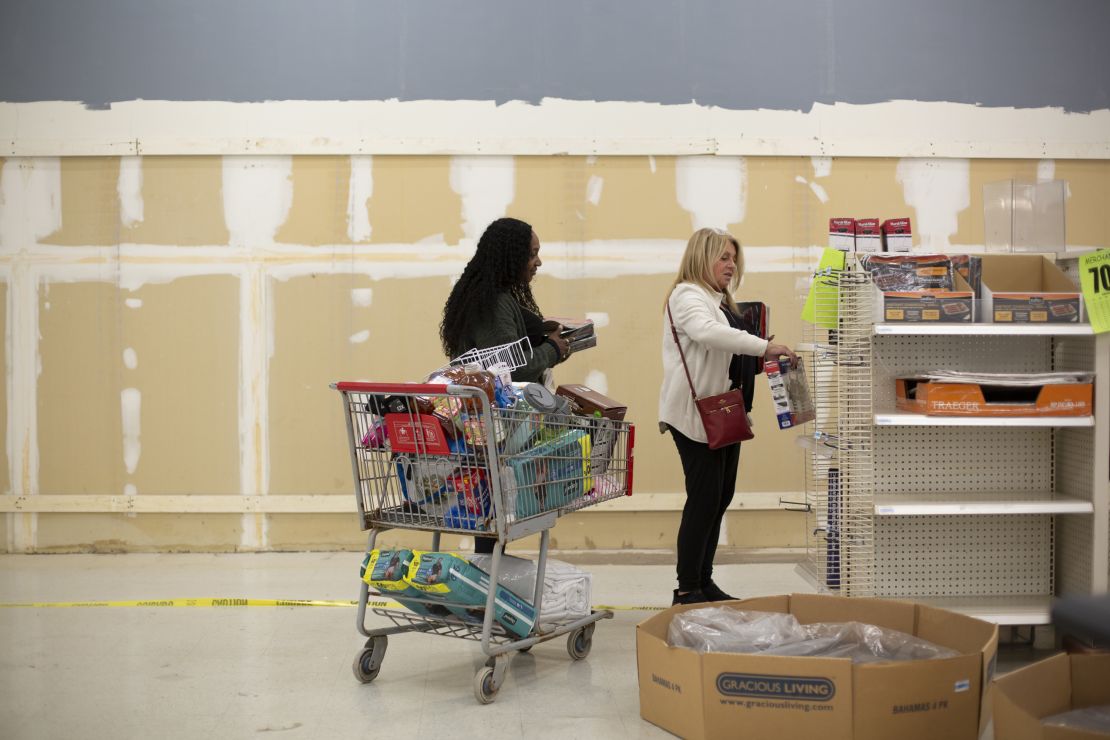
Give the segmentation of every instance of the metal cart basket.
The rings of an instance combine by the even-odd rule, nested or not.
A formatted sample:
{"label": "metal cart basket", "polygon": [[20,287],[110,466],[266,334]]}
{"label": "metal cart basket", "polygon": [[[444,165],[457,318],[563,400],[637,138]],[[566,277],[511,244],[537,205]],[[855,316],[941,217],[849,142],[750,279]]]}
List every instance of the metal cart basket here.
{"label": "metal cart basket", "polygon": [[[490,561],[484,608],[471,601],[453,601],[454,595],[410,590],[402,600],[410,609],[398,609],[381,600],[371,611],[391,622],[391,626],[369,630],[365,622],[370,596],[397,599],[397,594],[369,588],[366,578],[361,586],[356,629],[368,639],[353,663],[354,674],[364,684],[376,679],[386,651],[388,635],[412,631],[476,640],[489,658],[474,678],[474,694],[481,703],[490,703],[503,683],[511,654],[562,635],[568,635],[567,650],[574,660],[584,659],[590,651],[595,621],[614,616],[607,609],[569,620],[544,621],[542,597],[550,529],[563,514],[632,493],[634,425],[606,418],[497,407],[482,388],[464,385],[340,382],[331,386],[342,394],[361,528],[369,531],[368,552],[374,550],[378,533],[391,528],[431,531],[431,553],[439,553],[442,532],[497,538]],[[522,605],[534,621],[507,625],[500,579],[504,544],[537,533],[541,534],[531,603]]]}

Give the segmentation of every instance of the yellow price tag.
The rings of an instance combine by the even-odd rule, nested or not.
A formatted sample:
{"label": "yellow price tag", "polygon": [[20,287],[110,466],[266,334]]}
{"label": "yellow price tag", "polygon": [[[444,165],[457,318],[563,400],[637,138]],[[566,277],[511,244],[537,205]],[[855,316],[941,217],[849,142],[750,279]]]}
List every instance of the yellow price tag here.
{"label": "yellow price tag", "polygon": [[1110,250],[1104,249],[1082,256],[1079,260],[1080,283],[1088,318],[1094,332],[1099,333],[1110,331]]}

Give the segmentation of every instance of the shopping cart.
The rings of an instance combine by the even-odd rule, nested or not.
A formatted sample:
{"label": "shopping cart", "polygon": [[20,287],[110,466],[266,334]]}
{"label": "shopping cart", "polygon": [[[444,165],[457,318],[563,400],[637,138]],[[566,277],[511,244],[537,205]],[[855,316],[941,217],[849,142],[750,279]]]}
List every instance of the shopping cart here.
{"label": "shopping cart", "polygon": [[[492,537],[498,540],[490,561],[484,608],[450,599],[408,597],[404,601],[415,609],[392,608],[392,594],[361,585],[356,629],[368,639],[352,665],[356,678],[365,684],[377,678],[391,633],[421,632],[478,641],[488,660],[474,678],[474,693],[480,703],[491,703],[503,683],[511,655],[565,634],[569,656],[578,661],[589,655],[596,621],[614,616],[610,610],[593,611],[582,617],[545,623],[542,599],[550,530],[560,516],[608,500],[632,494],[634,425],[606,418],[497,407],[482,389],[465,385],[341,382],[331,386],[342,394],[361,529],[369,531],[367,552],[374,550],[379,532],[393,528],[431,531],[431,553],[439,552],[442,533]],[[495,617],[505,543],[541,533],[531,604],[535,620],[523,636],[519,625],[513,632]],[[484,366],[524,364],[519,345],[468,353],[454,362],[472,361]],[[377,598],[372,612],[387,619],[392,626],[367,629],[366,613],[371,595]]]}

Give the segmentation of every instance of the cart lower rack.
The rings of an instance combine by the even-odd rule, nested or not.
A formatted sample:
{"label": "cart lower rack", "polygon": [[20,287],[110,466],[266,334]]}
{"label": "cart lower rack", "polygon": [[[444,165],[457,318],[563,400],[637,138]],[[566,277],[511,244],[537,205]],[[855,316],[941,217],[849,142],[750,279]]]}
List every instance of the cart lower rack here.
{"label": "cart lower rack", "polygon": [[[489,659],[475,677],[474,694],[481,703],[491,703],[503,682],[511,654],[566,634],[568,654],[577,661],[588,656],[596,620],[613,617],[612,611],[594,611],[568,618],[544,619],[543,591],[550,530],[561,515],[632,493],[635,426],[622,420],[536,411],[523,402],[501,409],[484,389],[464,385],[348,383],[332,385],[342,394],[361,529],[369,530],[367,562],[358,606],[357,629],[368,638],[353,665],[357,679],[367,683],[377,678],[391,633],[420,632],[477,641]],[[542,536],[529,600],[503,586],[504,544],[537,533]],[[486,571],[452,554],[440,552],[440,537],[444,532],[498,540]],[[392,528],[430,531],[430,551],[376,551],[377,533]],[[366,628],[367,607],[392,625],[374,629]],[[403,604],[402,608],[370,603],[370,597]]]}

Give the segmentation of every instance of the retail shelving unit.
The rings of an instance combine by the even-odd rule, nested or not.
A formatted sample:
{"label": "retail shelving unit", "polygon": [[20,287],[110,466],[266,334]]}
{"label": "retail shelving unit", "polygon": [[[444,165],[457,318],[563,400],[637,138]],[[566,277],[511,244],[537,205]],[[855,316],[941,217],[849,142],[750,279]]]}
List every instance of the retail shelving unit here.
{"label": "retail shelving unit", "polygon": [[[853,265],[837,277],[838,287],[818,295],[815,326],[806,342],[818,415],[800,442],[810,449],[807,482],[811,535],[804,570],[821,588],[851,596],[879,596],[926,601],[1006,624],[1047,624],[1052,595],[1106,592],[1110,564],[1110,335],[1094,335],[1088,325],[886,324],[874,322],[879,295],[864,272]],[[1033,418],[933,417],[895,411],[895,377],[938,369],[987,372],[1095,371],[1095,415],[1081,418]]]}

